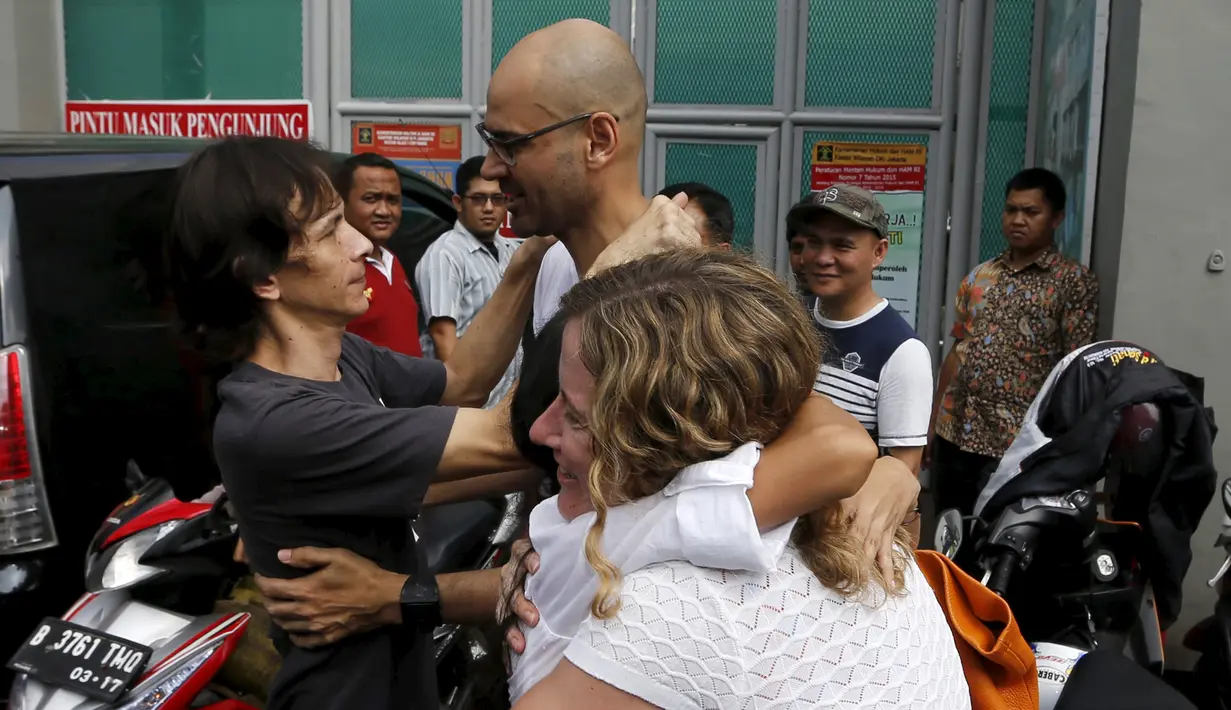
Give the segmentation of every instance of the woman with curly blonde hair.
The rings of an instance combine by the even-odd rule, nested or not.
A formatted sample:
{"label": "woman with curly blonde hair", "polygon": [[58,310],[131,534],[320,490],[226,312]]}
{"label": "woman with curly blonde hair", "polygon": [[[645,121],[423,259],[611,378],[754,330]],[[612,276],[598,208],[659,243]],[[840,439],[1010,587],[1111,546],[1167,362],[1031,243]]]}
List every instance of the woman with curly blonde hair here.
{"label": "woman with curly blonde hair", "polygon": [[[914,562],[904,528],[888,579],[866,555],[835,506],[759,535],[736,501],[749,484],[761,445],[774,441],[811,397],[820,351],[819,337],[789,291],[772,274],[743,257],[724,252],[698,251],[659,255],[610,269],[573,287],[560,304],[564,324],[559,397],[533,426],[532,439],[553,449],[562,487],[558,500],[538,505],[531,519],[531,537],[541,557],[538,576],[577,580],[580,564],[593,568],[592,584],[573,584],[574,599],[584,599],[581,613],[562,601],[542,616],[548,634],[567,640],[564,659],[516,703],[516,708],[749,708],[829,707],[962,709],[970,706],[969,693],[947,621]],[[708,516],[712,539],[681,541],[694,549],[687,559],[713,559],[706,565],[660,560],[696,516]]]}

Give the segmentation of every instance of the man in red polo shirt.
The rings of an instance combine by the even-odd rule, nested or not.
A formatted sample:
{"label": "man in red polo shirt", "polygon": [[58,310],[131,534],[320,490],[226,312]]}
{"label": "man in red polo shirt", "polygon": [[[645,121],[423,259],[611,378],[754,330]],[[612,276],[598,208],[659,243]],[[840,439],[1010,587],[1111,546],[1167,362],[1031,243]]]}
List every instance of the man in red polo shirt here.
{"label": "man in red polo shirt", "polygon": [[366,292],[370,307],[365,313],[348,324],[347,330],[373,343],[413,357],[422,357],[418,324],[418,308],[407,276],[398,258],[385,246],[399,227],[402,215],[402,196],[399,176],[393,162],[377,154],[367,153],[353,156],[343,162],[334,177],[335,188],[345,201],[345,220],[373,243],[373,251],[366,259]]}

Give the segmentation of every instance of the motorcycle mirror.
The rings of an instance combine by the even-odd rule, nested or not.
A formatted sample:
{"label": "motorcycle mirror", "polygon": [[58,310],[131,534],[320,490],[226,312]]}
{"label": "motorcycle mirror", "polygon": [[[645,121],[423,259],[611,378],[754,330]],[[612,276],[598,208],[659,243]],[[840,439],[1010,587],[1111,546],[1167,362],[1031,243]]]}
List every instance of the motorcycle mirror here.
{"label": "motorcycle mirror", "polygon": [[143,474],[135,460],[129,459],[127,463],[127,468],[124,482],[128,490],[132,494],[136,494],[148,481],[147,477]]}
{"label": "motorcycle mirror", "polygon": [[955,509],[948,509],[940,515],[934,537],[934,549],[949,558],[954,559],[963,542],[963,521],[961,513]]}

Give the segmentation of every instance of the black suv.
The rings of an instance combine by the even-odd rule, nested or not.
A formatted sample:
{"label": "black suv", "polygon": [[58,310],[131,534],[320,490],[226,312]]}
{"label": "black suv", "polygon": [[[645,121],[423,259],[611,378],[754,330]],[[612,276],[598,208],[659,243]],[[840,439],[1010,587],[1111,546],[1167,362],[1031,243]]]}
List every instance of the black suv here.
{"label": "black suv", "polygon": [[[197,496],[219,481],[210,452],[209,426],[213,413],[212,386],[221,374],[181,347],[170,328],[173,310],[166,294],[162,254],[162,222],[175,169],[205,142],[197,141],[0,133],[0,414],[0,619],[25,622],[0,624],[0,663],[5,662],[39,617],[62,614],[83,590],[83,555],[91,535],[127,494],[123,481],[128,459],[134,459],[147,475],[169,480],[182,500]],[[448,191],[405,169],[401,174],[404,208],[401,227],[390,246],[410,274],[432,240],[450,228],[456,216]]]}

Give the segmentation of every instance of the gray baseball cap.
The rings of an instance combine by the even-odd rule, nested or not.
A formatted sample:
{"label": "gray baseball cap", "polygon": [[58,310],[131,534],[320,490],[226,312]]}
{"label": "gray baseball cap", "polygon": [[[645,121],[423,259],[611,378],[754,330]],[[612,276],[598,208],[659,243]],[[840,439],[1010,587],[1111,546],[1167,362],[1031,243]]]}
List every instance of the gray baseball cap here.
{"label": "gray baseball cap", "polygon": [[888,237],[888,218],[885,209],[872,193],[860,187],[844,184],[836,184],[827,188],[813,192],[791,208],[787,217],[788,224],[798,225],[807,222],[820,211],[830,212],[877,233],[880,238],[884,239]]}

